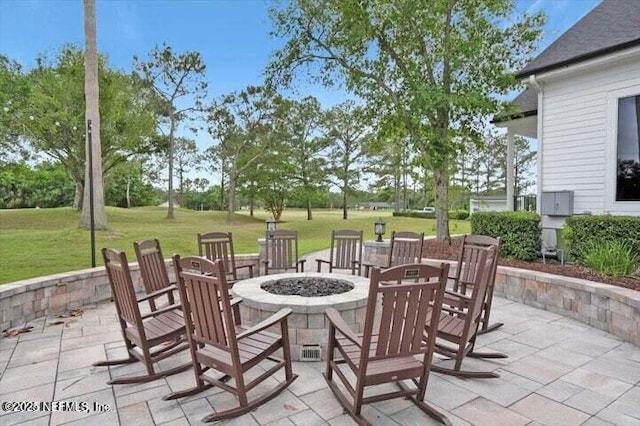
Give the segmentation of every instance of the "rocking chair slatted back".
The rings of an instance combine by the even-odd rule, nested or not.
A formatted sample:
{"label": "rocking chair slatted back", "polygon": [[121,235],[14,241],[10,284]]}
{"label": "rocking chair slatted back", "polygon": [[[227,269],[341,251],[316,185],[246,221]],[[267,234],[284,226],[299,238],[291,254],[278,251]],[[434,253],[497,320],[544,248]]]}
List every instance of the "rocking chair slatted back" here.
{"label": "rocking chair slatted back", "polygon": [[299,265],[302,265],[302,271],[304,267],[298,259],[298,238],[297,231],[291,230],[277,230],[273,231],[267,231],[265,235],[266,252],[265,267],[265,275],[268,275],[269,271],[273,269],[284,270],[294,269],[299,273]]}
{"label": "rocking chair slatted back", "polygon": [[392,234],[390,244],[390,254],[387,267],[391,267],[406,264],[418,263],[422,257],[422,252],[424,236],[424,233],[418,233],[406,231],[396,232],[395,230]]}
{"label": "rocking chair slatted back", "polygon": [[110,249],[103,248],[102,252],[116,307],[119,317],[127,323],[137,328],[143,332],[141,316],[129,270],[126,253]]}
{"label": "rocking chair slatted back", "polygon": [[199,255],[204,257],[209,260],[214,261],[219,259],[223,261],[225,265],[225,270],[232,275],[234,280],[237,280],[235,258],[233,248],[232,234],[224,232],[210,232],[197,235],[199,251]]}
{"label": "rocking chair slatted back", "polygon": [[349,230],[334,230],[332,233],[332,241],[331,252],[333,253],[332,268],[345,269],[352,269],[355,262],[360,263],[362,255],[362,249],[363,231]]}
{"label": "rocking chair slatted back", "polygon": [[[189,306],[190,312],[185,312],[185,316],[193,320],[193,330],[192,337],[195,342],[208,344],[227,351],[235,344],[235,334],[234,321],[231,315],[231,309],[226,280],[217,276],[217,269],[203,272],[183,269],[180,274],[187,302],[184,306]],[[210,265],[210,262],[201,262]]]}
{"label": "rocking chair slatted back", "polygon": [[[411,267],[395,268],[383,271],[375,269],[372,274],[368,305],[372,307],[367,310],[368,317],[363,334],[364,336],[377,335],[375,358],[368,358],[369,361],[379,358],[413,355],[426,352],[428,348],[423,342],[424,328],[429,313],[434,307],[441,305],[448,271],[448,265],[437,267],[426,265],[412,265]],[[379,297],[382,303],[379,326],[373,333],[373,316],[375,312],[376,301]],[[362,354],[369,354],[368,346],[371,342],[364,341]]]}
{"label": "rocking chair slatted back", "polygon": [[143,283],[147,293],[152,293],[165,288],[171,285],[158,239],[150,239],[137,242],[134,242],[134,248],[139,265]]}

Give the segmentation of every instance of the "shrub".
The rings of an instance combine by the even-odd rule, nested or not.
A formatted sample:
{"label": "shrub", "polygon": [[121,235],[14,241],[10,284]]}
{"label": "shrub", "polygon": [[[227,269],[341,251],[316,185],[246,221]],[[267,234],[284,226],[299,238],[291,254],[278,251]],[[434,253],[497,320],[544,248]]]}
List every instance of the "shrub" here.
{"label": "shrub", "polygon": [[[399,212],[393,212],[393,217],[408,217],[430,219],[435,219],[437,213],[433,212],[413,211],[401,211]],[[456,220],[465,220],[469,217],[469,213],[464,210],[449,211],[449,219]]]}
{"label": "shrub", "polygon": [[567,218],[565,224],[564,237],[568,247],[570,256],[577,261],[584,263],[586,253],[591,244],[602,244],[609,240],[625,242],[630,246],[634,253],[640,253],[640,217],[625,216],[597,215],[595,216],[575,216]]}
{"label": "shrub", "polygon": [[534,213],[528,212],[478,212],[470,216],[471,228],[472,234],[487,235],[495,238],[500,237],[502,238],[501,256],[525,260],[531,260],[535,259],[540,248],[540,216]]}
{"label": "shrub", "polygon": [[435,212],[410,211],[394,211],[393,214],[394,217],[409,217],[418,218],[431,219],[435,219]]}
{"label": "shrub", "polygon": [[466,210],[454,210],[449,212],[449,217],[450,219],[459,220],[467,220],[469,217],[469,212]]}
{"label": "shrub", "polygon": [[627,241],[608,240],[605,241],[591,241],[585,248],[583,253],[585,265],[590,268],[601,274],[615,277],[632,275],[638,268],[640,261],[640,256]]}

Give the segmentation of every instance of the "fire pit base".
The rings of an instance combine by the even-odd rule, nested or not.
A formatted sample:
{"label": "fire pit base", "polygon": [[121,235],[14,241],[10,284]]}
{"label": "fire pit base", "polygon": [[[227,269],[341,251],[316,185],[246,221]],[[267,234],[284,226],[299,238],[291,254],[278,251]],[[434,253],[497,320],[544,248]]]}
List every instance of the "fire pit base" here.
{"label": "fire pit base", "polygon": [[[336,308],[354,332],[362,332],[369,286],[369,280],[362,277],[343,274],[315,273],[289,273],[258,277],[240,281],[234,285],[232,291],[234,295],[243,299],[240,309],[243,324],[254,325],[283,308],[290,308],[292,312],[288,319],[289,335],[293,360],[317,360],[326,359],[327,329],[328,325],[323,312],[329,307]],[[291,280],[304,282],[305,278],[311,283],[325,280],[338,281],[348,284],[352,289],[342,293],[325,296],[308,297],[296,295],[283,295],[269,293],[261,287],[280,280],[286,281]]]}

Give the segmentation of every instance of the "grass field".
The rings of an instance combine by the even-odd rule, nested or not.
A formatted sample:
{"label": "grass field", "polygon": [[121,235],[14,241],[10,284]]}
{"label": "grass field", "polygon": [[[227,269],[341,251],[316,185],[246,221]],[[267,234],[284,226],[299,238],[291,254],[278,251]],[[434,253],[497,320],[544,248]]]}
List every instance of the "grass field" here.
{"label": "grass field", "polygon": [[[70,208],[45,209],[0,210],[0,284],[45,275],[90,267],[90,232],[78,228],[79,213]],[[233,232],[236,253],[258,253],[257,239],[265,234],[265,221],[269,216],[265,211],[257,211],[254,218],[249,217],[247,211],[237,214],[232,225],[226,225],[226,212],[205,212],[177,209],[175,221],[165,220],[166,208],[153,207],[131,209],[107,208],[109,230],[96,232],[96,264],[102,265],[99,249],[106,246],[126,251],[131,262],[135,261],[132,243],[138,239],[159,238],[166,258],[175,253],[186,255],[197,253],[196,233],[221,230]],[[387,239],[392,230],[411,230],[431,235],[435,234],[435,224],[433,220],[412,218],[393,218],[390,212],[362,212],[350,211],[348,220],[343,222],[341,210],[326,210],[314,211],[314,219],[307,222],[305,210],[286,210],[278,225],[279,229],[294,229],[298,231],[300,255],[330,247],[330,230],[345,228],[365,230],[365,239],[374,239],[373,222],[380,216],[387,222]],[[451,221],[451,233],[469,233],[469,222]]]}

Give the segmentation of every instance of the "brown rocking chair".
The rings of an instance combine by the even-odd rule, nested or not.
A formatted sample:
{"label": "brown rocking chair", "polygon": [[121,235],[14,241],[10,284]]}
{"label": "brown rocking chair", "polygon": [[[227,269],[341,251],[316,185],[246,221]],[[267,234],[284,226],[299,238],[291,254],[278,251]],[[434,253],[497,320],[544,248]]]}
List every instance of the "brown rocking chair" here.
{"label": "brown rocking chair", "polygon": [[[198,267],[204,274],[184,270],[179,274],[178,286],[180,290],[194,370],[197,383],[195,387],[167,395],[163,399],[174,399],[193,395],[213,386],[217,386],[237,396],[240,406],[223,411],[215,412],[203,418],[204,422],[217,421],[242,415],[254,409],[273,398],[292,383],[298,377],[292,373],[287,321],[291,309],[283,309],[260,323],[250,328],[244,328],[236,325],[232,313],[224,264],[219,260],[213,262],[203,259]],[[251,402],[246,393],[282,368],[285,370],[285,380]],[[245,373],[265,359],[276,363],[250,382],[245,383]],[[220,379],[204,374],[208,368],[212,368],[224,374]],[[278,324],[282,332],[280,336],[265,330]],[[277,358],[273,354],[282,348],[283,359]],[[225,383],[230,378],[234,378],[235,386]],[[180,259],[174,259],[177,265]]]}
{"label": "brown rocking chair", "polygon": [[285,272],[292,269],[296,272],[304,272],[304,259],[298,259],[298,242],[297,231],[291,230],[275,230],[273,231],[267,231],[265,235],[265,252],[266,256],[264,261],[265,275],[268,275],[270,271],[276,269]]}
{"label": "brown rocking chair", "polygon": [[249,278],[253,278],[253,264],[244,265],[240,266],[236,266],[235,255],[233,245],[232,232],[210,232],[197,235],[199,255],[213,261],[220,259],[225,263],[225,269],[227,272],[227,283],[232,287],[238,280],[238,270],[247,268]]}
{"label": "brown rocking chair", "polygon": [[133,243],[134,249],[139,266],[142,280],[147,296],[149,297],[148,302],[152,311],[156,309],[156,298],[167,295],[168,303],[164,306],[175,304],[175,300],[173,290],[177,290],[175,283],[170,281],[158,239],[149,239]]}
{"label": "brown rocking chair", "polygon": [[330,274],[335,269],[342,269],[351,270],[351,275],[360,275],[361,271],[361,264],[363,245],[363,231],[349,230],[333,230],[331,234],[331,244],[329,260],[320,259],[316,259],[317,263],[317,272],[321,272],[321,267],[323,263],[328,264]]}
{"label": "brown rocking chair", "polygon": [[[495,247],[493,258],[491,258],[492,264],[491,275],[488,286],[481,318],[481,323],[478,335],[493,331],[505,325],[499,322],[490,325],[490,318],[493,296],[495,279],[498,263],[498,258],[501,245],[501,238],[494,238],[482,235],[464,235],[462,241],[462,243],[458,259],[458,266],[455,271],[455,275],[449,278],[453,280],[453,292],[457,293],[466,294],[471,292],[475,276],[478,270],[482,268],[478,261],[479,257],[479,249],[490,247]],[[445,303],[447,303],[447,295],[445,295]]]}
{"label": "brown rocking chair", "polygon": [[[328,357],[325,378],[331,389],[343,407],[359,425],[370,424],[361,414],[361,405],[393,398],[409,398],[425,413],[444,424],[451,424],[447,418],[424,401],[435,341],[435,333],[422,334],[426,330],[435,329],[436,321],[439,316],[445,289],[449,265],[443,264],[439,267],[419,264],[407,264],[381,271],[375,267],[372,272],[363,334],[357,335],[350,329],[337,310],[330,308],[324,313],[330,324],[329,331]],[[400,389],[396,391],[364,397],[364,388],[385,383],[396,383]],[[355,376],[355,385],[350,382],[345,373],[338,367],[345,363]],[[351,396],[351,401],[341,392],[333,378],[334,372]],[[415,386],[409,387],[402,382],[410,378]],[[380,318],[375,318],[376,306],[381,307]],[[342,359],[335,359],[333,353],[337,350]]]}
{"label": "brown rocking chair", "polygon": [[[424,233],[418,233],[407,231],[401,231],[399,232],[393,231],[390,240],[389,255],[385,264],[380,267],[383,269],[406,264],[420,263],[422,256],[424,237]],[[368,277],[370,268],[375,265],[368,264],[364,264],[365,268],[363,276]]]}
{"label": "brown rocking chair", "polygon": [[496,373],[492,372],[462,370],[462,362],[466,356],[482,358],[507,358],[507,355],[500,353],[482,353],[474,352],[474,347],[480,324],[485,298],[491,277],[496,247],[478,248],[477,263],[484,266],[477,268],[473,282],[468,282],[473,285],[470,297],[460,293],[447,292],[437,326],[437,339],[434,351],[455,360],[453,369],[435,365],[431,366],[432,371],[465,378],[495,378],[500,376]]}
{"label": "brown rocking chair", "polygon": [[153,364],[169,357],[189,347],[186,341],[184,320],[180,305],[174,304],[157,309],[146,315],[140,314],[139,303],[148,300],[161,292],[168,293],[171,289],[160,290],[137,300],[125,253],[103,248],[102,252],[124,340],[129,357],[125,359],[97,362],[93,366],[109,366],[133,363],[137,361],[144,363],[147,371],[146,375],[122,377],[113,379],[107,384],[123,384],[147,382],[184,371],[191,367],[191,362],[171,369],[156,372]]}

